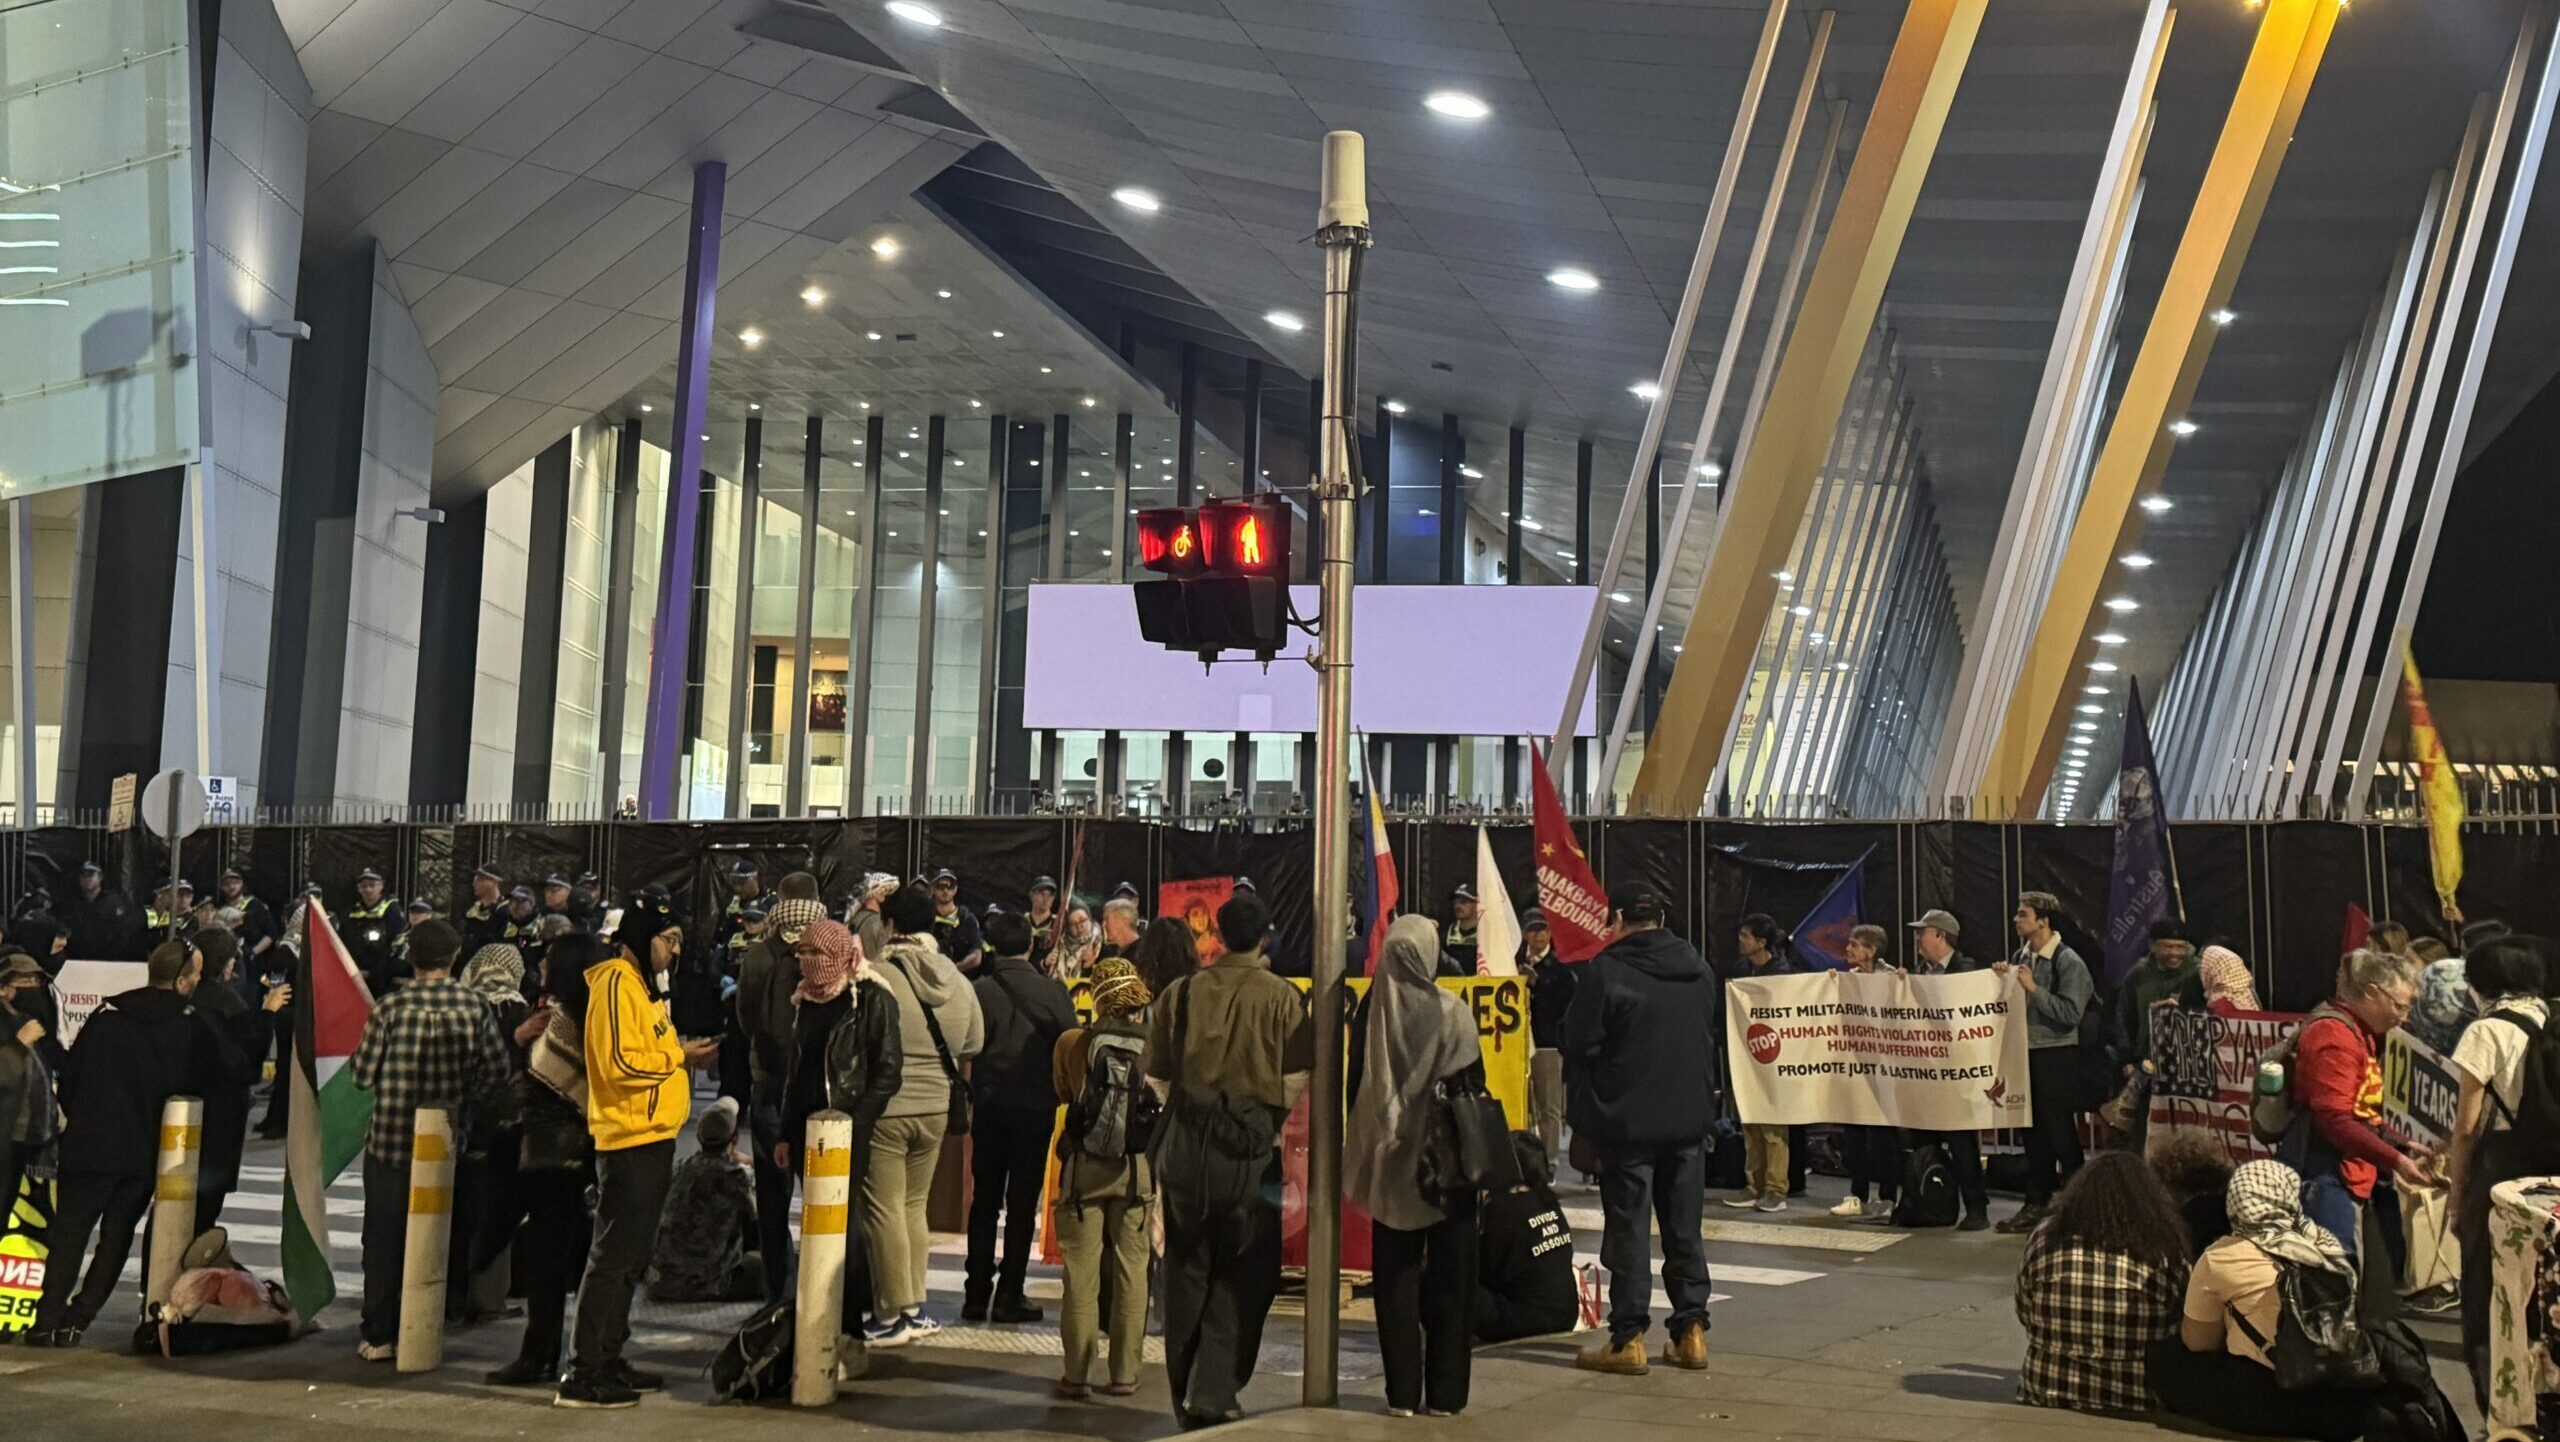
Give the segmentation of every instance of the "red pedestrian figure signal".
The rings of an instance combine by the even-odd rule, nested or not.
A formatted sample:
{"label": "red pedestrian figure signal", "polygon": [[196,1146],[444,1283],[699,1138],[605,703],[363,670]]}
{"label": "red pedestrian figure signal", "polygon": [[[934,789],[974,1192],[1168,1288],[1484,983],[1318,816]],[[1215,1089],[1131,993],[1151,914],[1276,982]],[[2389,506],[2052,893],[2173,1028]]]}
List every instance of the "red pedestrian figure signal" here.
{"label": "red pedestrian figure signal", "polygon": [[1208,658],[1225,649],[1249,650],[1268,660],[1286,643],[1291,515],[1286,505],[1275,498],[1141,511],[1136,519],[1140,565],[1170,579],[1142,582],[1135,588],[1142,635],[1171,649],[1194,651]]}

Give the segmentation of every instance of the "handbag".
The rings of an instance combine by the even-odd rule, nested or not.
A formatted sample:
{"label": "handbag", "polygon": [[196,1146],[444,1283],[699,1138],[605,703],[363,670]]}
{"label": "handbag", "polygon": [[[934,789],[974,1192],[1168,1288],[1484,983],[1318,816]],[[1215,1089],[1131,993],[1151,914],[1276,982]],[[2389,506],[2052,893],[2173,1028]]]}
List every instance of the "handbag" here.
{"label": "handbag", "polygon": [[1448,1078],[1434,1084],[1431,1115],[1423,1154],[1420,1179],[1425,1190],[1443,1193],[1507,1189],[1522,1184],[1516,1154],[1511,1146],[1508,1119],[1500,1103],[1480,1089],[1470,1089]]}
{"label": "handbag", "polygon": [[[964,1136],[969,1133],[972,1119],[972,1102],[967,1081],[947,1044],[934,1007],[916,998],[923,1013],[927,1029],[949,1084],[949,1104],[945,1136]],[[903,961],[893,958],[889,960],[908,981],[912,994],[914,979]]]}

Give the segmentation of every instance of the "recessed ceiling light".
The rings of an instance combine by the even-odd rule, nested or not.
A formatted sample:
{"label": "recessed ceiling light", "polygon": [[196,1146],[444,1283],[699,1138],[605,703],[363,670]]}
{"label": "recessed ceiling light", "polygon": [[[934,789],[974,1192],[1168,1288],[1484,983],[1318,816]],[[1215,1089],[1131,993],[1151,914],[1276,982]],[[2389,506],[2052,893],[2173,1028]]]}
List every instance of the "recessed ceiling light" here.
{"label": "recessed ceiling light", "polygon": [[2107,687],[2101,684],[2092,684],[2084,687],[2084,694],[2095,696],[2103,696],[2109,693]]}
{"label": "recessed ceiling light", "polygon": [[1484,478],[1484,472],[1479,468],[1472,465],[1463,464],[1458,467],[1460,475],[1472,479],[1480,479]]}
{"label": "recessed ceiling light", "polygon": [[1097,406],[1098,402],[1095,397],[1087,396],[1082,399],[1082,405],[1086,408],[1093,408]]}
{"label": "recessed ceiling light", "polygon": [[1553,285],[1570,291],[1585,292],[1595,291],[1601,287],[1598,278],[1587,270],[1573,267],[1562,267],[1549,272],[1546,278]]}
{"label": "recessed ceiling light", "polygon": [[1793,578],[1791,572],[1787,571],[1773,573],[1774,578],[1783,583],[1791,582]]}
{"label": "recessed ceiling light", "polygon": [[1419,510],[1418,514],[1425,517],[1430,517],[1435,515],[1434,511],[1427,508]]}
{"label": "recessed ceiling light", "polygon": [[895,258],[900,252],[900,245],[894,237],[882,236],[871,242],[870,249],[874,255],[884,260]]}
{"label": "recessed ceiling light", "polygon": [[2093,704],[2085,704],[2077,708],[2079,714],[2095,716],[2104,714],[2104,708]]}
{"label": "recessed ceiling light", "polygon": [[871,409],[871,403],[867,401],[863,401],[859,403],[861,409],[866,410]]}
{"label": "recessed ceiling light", "polygon": [[1052,367],[1046,365],[1039,367],[1040,374],[1052,374]]}
{"label": "recessed ceiling light", "polygon": [[1797,605],[1789,608],[1790,614],[1801,617],[1810,616],[1811,608],[1805,605]]}
{"label": "recessed ceiling light", "polygon": [[639,408],[642,413],[647,414],[653,411],[653,406],[647,403],[642,403]]}
{"label": "recessed ceiling light", "polygon": [[751,403],[747,404],[750,411],[760,411],[761,407],[760,403]]}
{"label": "recessed ceiling light", "polygon": [[925,28],[938,28],[944,23],[942,15],[936,10],[915,0],[890,0],[885,9],[895,17]]}
{"label": "recessed ceiling light", "polygon": [[748,348],[760,347],[766,337],[760,329],[750,326],[740,331],[738,337],[741,343]]}
{"label": "recessed ceiling light", "polygon": [[1542,524],[1528,518],[1522,517],[1518,523],[1523,529],[1533,532],[1543,532]]}
{"label": "recessed ceiling light", "polygon": [[2182,438],[2191,436],[2196,433],[2199,428],[2197,424],[2190,419],[2182,418],[2170,423],[2168,428],[2172,434]]}
{"label": "recessed ceiling light", "polygon": [[1005,332],[1000,329],[994,329],[989,332],[992,339],[1001,339],[1005,337]]}
{"label": "recessed ceiling light", "polygon": [[2091,672],[2099,674],[2112,674],[2118,671],[2119,667],[2114,663],[2106,661],[2094,661],[2089,664],[2088,668]]}
{"label": "recessed ceiling light", "polygon": [[1146,213],[1153,213],[1161,210],[1163,202],[1157,194],[1142,187],[1125,186],[1112,191],[1112,199],[1126,208]]}
{"label": "recessed ceiling light", "polygon": [[2097,729],[2096,722],[2083,721],[2074,724],[2074,730],[2085,732],[2093,732]]}
{"label": "recessed ceiling light", "polygon": [[2119,633],[2111,632],[2105,632],[2093,637],[2097,644],[2104,646],[2116,646],[2125,644],[2128,638]]}
{"label": "recessed ceiling light", "polygon": [[1391,399],[1384,402],[1384,407],[1390,415],[1405,415],[1409,409],[1407,403]]}
{"label": "recessed ceiling light", "polygon": [[1426,97],[1424,103],[1428,109],[1442,116],[1464,120],[1482,120],[1490,115],[1490,106],[1480,98],[1469,93],[1452,90],[1434,91]]}
{"label": "recessed ceiling light", "polygon": [[1633,600],[1632,596],[1623,592],[1613,592],[1610,597],[1611,601],[1618,604],[1632,604]]}
{"label": "recessed ceiling light", "polygon": [[902,460],[910,458],[910,452],[901,449],[898,453],[898,458]]}
{"label": "recessed ceiling light", "polygon": [[1651,401],[1659,397],[1659,387],[1654,381],[1641,381],[1629,386],[1630,393],[1642,400]]}
{"label": "recessed ceiling light", "polygon": [[2103,604],[2107,610],[2118,613],[2129,613],[2140,609],[2140,602],[2134,598],[2120,596],[2106,599]]}
{"label": "recessed ceiling light", "polygon": [[2144,498],[2140,503],[2142,509],[2151,514],[2163,514],[2173,509],[2175,503],[2164,496],[2154,495]]}
{"label": "recessed ceiling light", "polygon": [[866,339],[873,342],[878,342],[883,338],[880,332],[875,330],[866,332]]}
{"label": "recessed ceiling light", "polygon": [[2153,558],[2143,553],[2128,553],[2120,558],[2120,564],[2132,569],[2139,570],[2147,569],[2154,564]]}
{"label": "recessed ceiling light", "polygon": [[815,308],[823,306],[828,298],[828,293],[822,288],[814,284],[805,288],[801,293],[801,298],[808,307]]}
{"label": "recessed ceiling light", "polygon": [[1275,310],[1267,313],[1264,318],[1266,323],[1284,332],[1295,333],[1303,331],[1305,327],[1305,321],[1294,313],[1282,310]]}
{"label": "recessed ceiling light", "polygon": [[1713,480],[1720,479],[1724,473],[1720,464],[1710,461],[1699,463],[1695,468],[1695,474],[1705,480]]}
{"label": "recessed ceiling light", "polygon": [[2236,313],[2227,308],[2218,308],[2211,313],[2210,318],[2216,327],[2227,327],[2237,319]]}
{"label": "recessed ceiling light", "polygon": [[982,408],[982,400],[972,398],[969,402],[970,407],[974,409],[978,408]]}

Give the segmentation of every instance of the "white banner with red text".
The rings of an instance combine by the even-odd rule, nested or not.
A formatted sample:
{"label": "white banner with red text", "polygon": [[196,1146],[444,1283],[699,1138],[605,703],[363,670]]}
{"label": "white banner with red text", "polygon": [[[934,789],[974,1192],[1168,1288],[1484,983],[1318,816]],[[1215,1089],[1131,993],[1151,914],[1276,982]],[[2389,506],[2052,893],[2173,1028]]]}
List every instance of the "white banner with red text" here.
{"label": "white banner with red text", "polygon": [[1837,1123],[1946,1130],[2023,1126],[2030,1111],[2023,993],[2013,979],[1986,970],[1945,976],[1828,971],[1727,983],[1728,1042],[1737,1114],[1744,1123],[1778,1125]]}

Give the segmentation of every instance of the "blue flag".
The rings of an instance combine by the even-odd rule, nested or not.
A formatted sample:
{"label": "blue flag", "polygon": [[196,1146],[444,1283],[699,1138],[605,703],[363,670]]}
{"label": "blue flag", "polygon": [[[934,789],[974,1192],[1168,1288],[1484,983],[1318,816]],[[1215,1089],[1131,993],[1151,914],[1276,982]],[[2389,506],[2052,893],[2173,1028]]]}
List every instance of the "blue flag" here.
{"label": "blue flag", "polygon": [[1830,969],[1846,969],[1846,947],[1850,932],[1863,921],[1863,867],[1869,853],[1863,853],[1794,928],[1793,941],[1797,955],[1805,964]]}
{"label": "blue flag", "polygon": [[2119,981],[2148,951],[2150,927],[2157,921],[2178,916],[2173,857],[2160,795],[2158,775],[2137,684],[2129,682],[2117,790],[2117,811],[2103,953],[2106,979]]}

